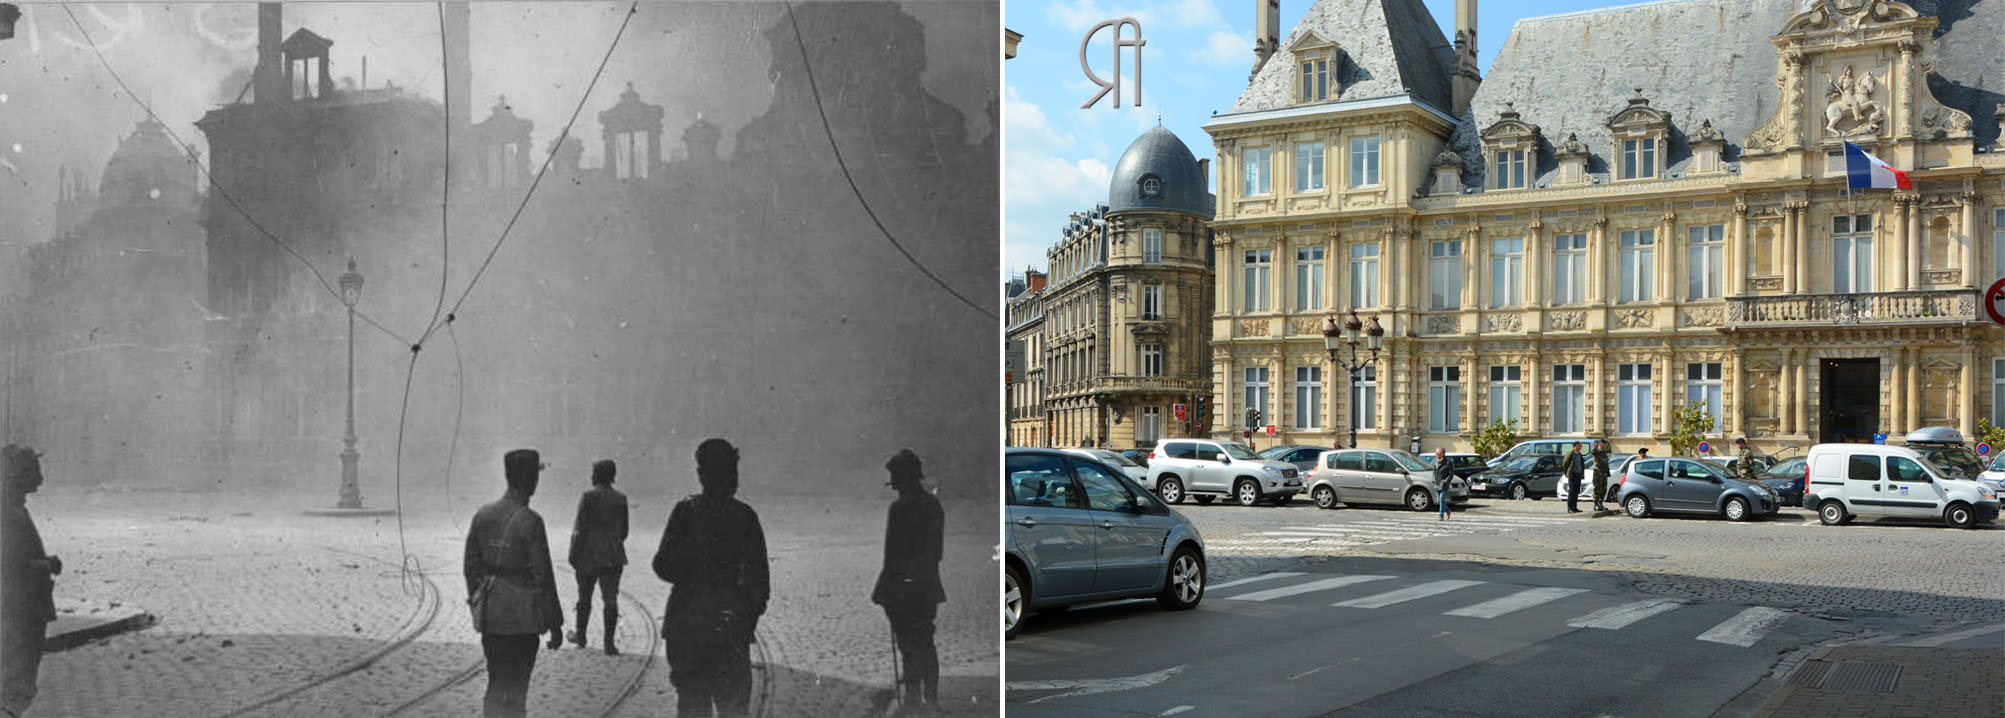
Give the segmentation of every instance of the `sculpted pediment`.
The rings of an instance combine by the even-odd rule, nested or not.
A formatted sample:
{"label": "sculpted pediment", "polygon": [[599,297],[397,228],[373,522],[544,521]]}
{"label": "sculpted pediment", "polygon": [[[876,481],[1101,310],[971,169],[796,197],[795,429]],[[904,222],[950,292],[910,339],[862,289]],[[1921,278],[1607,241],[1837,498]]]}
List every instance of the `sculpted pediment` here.
{"label": "sculpted pediment", "polygon": [[1934,55],[1934,32],[1941,21],[1932,16],[1920,15],[1908,5],[1887,0],[1805,0],[1797,5],[1801,11],[1774,38],[1779,53],[1775,83],[1780,97],[1774,113],[1741,141],[1748,154],[1759,155],[1798,149],[1823,150],[1837,147],[1840,141],[1969,139],[1972,123],[1968,114],[1939,104],[1927,86]]}

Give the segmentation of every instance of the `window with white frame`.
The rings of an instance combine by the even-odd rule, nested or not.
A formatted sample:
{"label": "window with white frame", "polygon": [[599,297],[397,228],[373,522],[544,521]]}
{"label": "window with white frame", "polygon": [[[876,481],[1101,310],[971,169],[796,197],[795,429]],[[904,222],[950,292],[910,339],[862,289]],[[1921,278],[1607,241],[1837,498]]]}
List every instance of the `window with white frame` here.
{"label": "window with white frame", "polygon": [[1163,244],[1163,233],[1161,229],[1145,229],[1143,233],[1143,261],[1147,263],[1158,263],[1162,262]]}
{"label": "window with white frame", "polygon": [[1320,422],[1322,397],[1321,368],[1312,366],[1296,367],[1294,388],[1295,398],[1294,412],[1295,410],[1294,425],[1296,429],[1315,429],[1320,427]]}
{"label": "window with white frame", "polygon": [[1246,250],[1244,256],[1242,312],[1261,312],[1270,310],[1270,290],[1272,255],[1272,249]]}
{"label": "window with white frame", "polygon": [[1375,241],[1350,245],[1349,275],[1350,287],[1350,306],[1355,307],[1378,307],[1379,297],[1379,266],[1380,246]]}
{"label": "window with white frame", "polygon": [[1151,445],[1162,437],[1162,411],[1160,407],[1144,407],[1139,418],[1137,428],[1137,443],[1141,445]]}
{"label": "window with white frame", "polygon": [[1357,376],[1357,380],[1353,382],[1350,394],[1350,417],[1351,427],[1361,430],[1376,429],[1376,408],[1377,390],[1375,366],[1366,366]]}
{"label": "window with white frame", "polygon": [[1271,191],[1270,162],[1271,149],[1267,147],[1252,147],[1244,150],[1242,157],[1243,196],[1254,196],[1267,194]]}
{"label": "window with white frame", "polygon": [[1624,139],[1622,143],[1621,179],[1655,178],[1656,174],[1657,143],[1655,138]]}
{"label": "window with white frame", "polygon": [[[1993,257],[1994,269],[1994,276],[2005,277],[2005,208],[1994,209]],[[1994,422],[1995,426],[1999,422]]]}
{"label": "window with white frame", "polygon": [[1428,429],[1429,433],[1452,433],[1460,430],[1461,396],[1460,366],[1435,366],[1429,368],[1428,396],[1429,400]]}
{"label": "window with white frame", "polygon": [[1626,363],[1617,365],[1617,434],[1645,434],[1650,432],[1652,415],[1652,365],[1645,363]]}
{"label": "window with white frame", "polygon": [[1585,388],[1585,365],[1581,364],[1553,365],[1552,370],[1552,433],[1562,435],[1580,434],[1584,432]]}
{"label": "window with white frame", "polygon": [[1587,269],[1587,236],[1584,232],[1554,235],[1554,269],[1551,288],[1553,303],[1563,305],[1587,301],[1586,289]]}
{"label": "window with white frame", "polygon": [[1377,186],[1379,182],[1380,141],[1378,137],[1352,137],[1350,145],[1350,173],[1349,186],[1354,187]]}
{"label": "window with white frame", "polygon": [[1295,144],[1295,192],[1317,191],[1324,189],[1324,142],[1304,142]]}
{"label": "window with white frame", "polygon": [[1490,308],[1516,306],[1523,304],[1524,288],[1524,238],[1496,238],[1491,241],[1490,278]]}
{"label": "window with white frame", "polygon": [[1143,284],[1142,291],[1142,320],[1158,320],[1163,318],[1163,286],[1158,283]]}
{"label": "window with white frame", "polygon": [[[1993,359],[1992,404],[1992,425],[1997,426],[2005,426],[2005,358]],[[1994,446],[1994,451],[2000,450]]]}
{"label": "window with white frame", "polygon": [[1504,150],[1493,153],[1493,189],[1518,189],[1526,186],[1526,152],[1521,150]]}
{"label": "window with white frame", "polygon": [[1321,246],[1297,248],[1295,272],[1295,311],[1304,311],[1320,308],[1324,305],[1324,267],[1325,249]]}
{"label": "window with white frame", "polygon": [[1647,301],[1654,298],[1654,230],[1650,229],[1620,230],[1619,237],[1620,292],[1619,301],[1626,302]]}
{"label": "window with white frame", "polygon": [[1688,227],[1688,233],[1686,270],[1687,274],[1687,299],[1701,299],[1723,297],[1724,251],[1724,223]]}
{"label": "window with white frame", "polygon": [[1159,343],[1141,344],[1139,354],[1140,360],[1139,375],[1147,377],[1159,377],[1164,375],[1164,346]]}
{"label": "window with white frame", "polygon": [[1873,292],[1873,216],[1869,214],[1833,216],[1833,288],[1837,294]]}
{"label": "window with white frame", "polygon": [[1318,58],[1301,63],[1300,94],[1301,102],[1315,102],[1327,99],[1329,81],[1328,58]]}
{"label": "window with white frame", "polygon": [[1722,406],[1722,364],[1715,362],[1710,363],[1688,363],[1687,368],[1687,381],[1685,400],[1687,404],[1701,404],[1707,414],[1713,418],[1714,434],[1724,433]]}
{"label": "window with white frame", "polygon": [[1430,307],[1434,309],[1460,309],[1463,273],[1461,240],[1433,241],[1430,246],[1429,282],[1430,290]]}
{"label": "window with white frame", "polygon": [[1488,384],[1488,420],[1490,424],[1513,421],[1522,422],[1522,366],[1490,366],[1490,380]]}
{"label": "window with white frame", "polygon": [[1244,371],[1245,384],[1244,407],[1258,412],[1263,420],[1271,417],[1268,404],[1269,394],[1269,369],[1265,367],[1246,367]]}

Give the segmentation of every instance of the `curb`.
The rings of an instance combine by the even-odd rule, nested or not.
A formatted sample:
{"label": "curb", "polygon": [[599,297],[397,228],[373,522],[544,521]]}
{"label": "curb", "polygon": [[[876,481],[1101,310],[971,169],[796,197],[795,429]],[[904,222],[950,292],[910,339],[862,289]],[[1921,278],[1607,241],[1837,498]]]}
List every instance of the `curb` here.
{"label": "curb", "polygon": [[113,618],[101,618],[93,616],[60,615],[56,621],[50,623],[43,647],[44,653],[53,653],[77,648],[98,640],[150,627],[157,622],[156,617],[138,609]]}

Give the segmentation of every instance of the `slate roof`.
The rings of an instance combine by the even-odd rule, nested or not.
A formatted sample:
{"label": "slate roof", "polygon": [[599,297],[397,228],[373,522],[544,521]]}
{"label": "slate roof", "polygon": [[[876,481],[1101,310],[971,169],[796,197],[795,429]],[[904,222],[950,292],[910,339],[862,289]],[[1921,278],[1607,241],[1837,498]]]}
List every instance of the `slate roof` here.
{"label": "slate roof", "polygon": [[1452,109],[1451,77],[1454,64],[1452,47],[1421,0],[1316,0],[1230,109],[1232,114],[1288,107],[1291,87],[1297,72],[1290,47],[1309,31],[1338,44],[1345,56],[1337,74],[1338,92],[1332,103],[1407,94],[1446,113]]}
{"label": "slate roof", "polygon": [[[1205,175],[1200,169],[1192,152],[1175,134],[1157,125],[1137,138],[1119,159],[1112,173],[1109,192],[1109,212],[1135,209],[1164,209],[1186,211],[1209,218],[1213,216],[1212,201]],[[1158,178],[1163,186],[1158,197],[1147,197],[1142,192],[1141,179],[1150,173]]]}
{"label": "slate roof", "polygon": [[[1778,55],[1771,39],[1797,12],[1798,3],[1778,0],[1665,0],[1520,20],[1504,42],[1449,144],[1465,158],[1464,186],[1480,188],[1485,177],[1479,131],[1495,123],[1506,102],[1542,132],[1537,184],[1549,183],[1558,169],[1551,151],[1572,132],[1591,149],[1589,172],[1606,177],[1611,150],[1607,120],[1623,108],[1639,86],[1653,108],[1671,113],[1672,136],[1664,160],[1670,173],[1682,172],[1693,158],[1686,136],[1708,118],[1727,140],[1726,160],[1737,161],[1742,139],[1774,111],[1780,92],[1774,83]],[[1939,102],[1971,114],[1980,147],[1999,136],[1993,108],[2005,98],[2005,59],[1998,28],[2005,27],[2005,0],[1916,0],[1917,10],[1941,18],[1935,50],[1936,72],[1928,81]]]}

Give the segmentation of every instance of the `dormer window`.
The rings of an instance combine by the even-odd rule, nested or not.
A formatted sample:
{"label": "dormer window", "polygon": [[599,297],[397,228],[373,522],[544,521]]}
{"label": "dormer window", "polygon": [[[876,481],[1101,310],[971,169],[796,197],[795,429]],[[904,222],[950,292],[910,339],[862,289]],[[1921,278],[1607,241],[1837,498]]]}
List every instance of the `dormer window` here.
{"label": "dormer window", "polygon": [[615,179],[641,179],[651,176],[655,167],[661,164],[660,145],[661,128],[664,111],[661,106],[642,102],[629,82],[618,104],[600,114],[608,168]]}
{"label": "dormer window", "polygon": [[1318,58],[1301,63],[1300,68],[1301,72],[1299,92],[1303,102],[1316,102],[1326,100],[1328,95],[1328,60],[1324,58]]}
{"label": "dormer window", "polygon": [[1655,138],[1645,138],[1627,139],[1623,141],[1621,172],[1620,179],[1652,178],[1656,176],[1657,147]]}
{"label": "dormer window", "polygon": [[285,64],[284,79],[290,91],[290,98],[297,100],[328,98],[333,90],[328,63],[331,41],[301,27],[279,45]]}
{"label": "dormer window", "polygon": [[1141,181],[1141,192],[1144,198],[1153,199],[1159,198],[1162,193],[1162,184],[1159,178],[1153,175],[1145,175]]}
{"label": "dormer window", "polygon": [[1339,46],[1313,32],[1308,32],[1289,46],[1297,66],[1293,91],[1295,103],[1310,103],[1328,101],[1338,94],[1335,75],[1339,65]]}
{"label": "dormer window", "polygon": [[1498,121],[1479,133],[1485,146],[1488,162],[1486,188],[1493,190],[1525,189],[1536,176],[1537,147],[1540,135],[1540,127],[1522,121],[1520,114],[1514,111],[1511,103],[1506,103],[1506,109],[1500,113]]}
{"label": "dormer window", "polygon": [[1650,106],[1648,99],[1643,96],[1641,88],[1637,88],[1633,97],[1628,100],[1628,106],[1611,118],[1608,125],[1612,133],[1617,155],[1615,159],[1617,180],[1657,179],[1662,168],[1663,151],[1666,145],[1670,123],[1670,114]]}
{"label": "dormer window", "polygon": [[1525,187],[1525,151],[1520,149],[1497,151],[1493,156],[1493,189],[1521,189]]}

